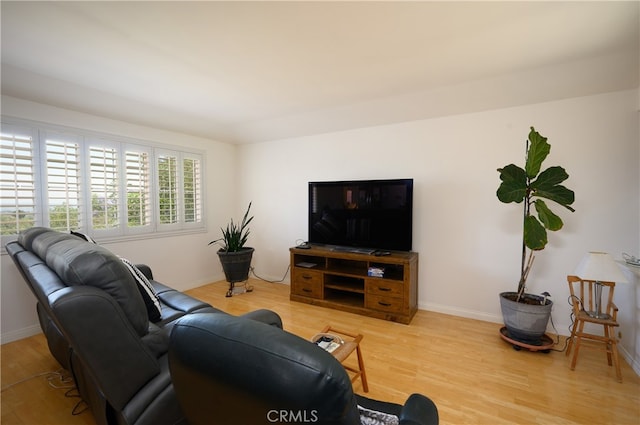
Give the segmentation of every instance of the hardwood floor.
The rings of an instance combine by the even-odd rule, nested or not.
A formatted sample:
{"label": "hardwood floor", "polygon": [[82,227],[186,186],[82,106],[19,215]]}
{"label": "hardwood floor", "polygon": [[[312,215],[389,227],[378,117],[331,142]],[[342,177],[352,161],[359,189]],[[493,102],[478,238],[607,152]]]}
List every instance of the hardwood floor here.
{"label": "hardwood floor", "polygon": [[[640,424],[640,379],[626,362],[622,359],[623,384],[616,382],[614,369],[607,365],[604,353],[592,350],[582,350],[575,371],[569,371],[568,359],[563,352],[539,353],[516,351],[498,336],[499,325],[419,310],[409,326],[289,301],[289,286],[253,280],[254,292],[225,298],[227,282],[219,282],[191,290],[186,292],[232,314],[239,314],[259,308],[273,309],[282,317],[285,329],[304,338],[310,338],[327,324],[363,333],[362,349],[369,385],[368,397],[401,403],[413,392],[425,393],[438,407],[442,424]],[[72,417],[71,411],[79,399],[65,397],[65,389],[52,388],[45,376],[35,376],[40,373],[57,370],[58,366],[49,353],[43,335],[36,336],[2,345],[2,424],[94,424],[90,411]],[[364,394],[359,379],[354,385],[354,391]],[[357,363],[354,355],[346,361]]]}
{"label": "hardwood floor", "polygon": [[[50,354],[43,333],[32,337],[5,344],[0,347],[1,353],[1,416],[0,423],[4,424],[38,425],[51,424],[96,424],[91,414],[88,410],[76,416],[71,413],[80,400],[75,389],[68,388],[73,382],[62,382],[56,373],[60,369],[60,365]],[[83,401],[78,407],[82,412]]]}

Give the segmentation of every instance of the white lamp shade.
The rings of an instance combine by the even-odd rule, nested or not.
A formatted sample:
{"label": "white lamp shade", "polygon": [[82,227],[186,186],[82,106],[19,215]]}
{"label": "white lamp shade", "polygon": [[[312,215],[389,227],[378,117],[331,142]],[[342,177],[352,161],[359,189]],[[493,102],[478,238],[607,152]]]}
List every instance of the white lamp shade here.
{"label": "white lamp shade", "polygon": [[604,282],[609,282],[628,283],[627,279],[620,269],[619,265],[614,260],[608,253],[600,252],[588,252],[582,259],[576,268],[574,274],[582,279]]}

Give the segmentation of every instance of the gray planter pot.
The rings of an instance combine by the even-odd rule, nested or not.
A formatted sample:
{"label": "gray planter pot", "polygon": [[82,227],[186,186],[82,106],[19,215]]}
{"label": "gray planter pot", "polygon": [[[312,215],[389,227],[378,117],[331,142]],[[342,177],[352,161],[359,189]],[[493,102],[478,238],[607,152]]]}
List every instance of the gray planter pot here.
{"label": "gray planter pot", "polygon": [[243,248],[239,251],[235,252],[225,252],[224,250],[220,250],[217,252],[227,281],[231,284],[248,280],[248,276],[254,248]]}
{"label": "gray planter pot", "polygon": [[524,297],[537,304],[528,304],[514,301],[508,297],[517,297],[517,293],[513,292],[504,292],[500,294],[500,301],[504,323],[511,339],[530,345],[542,345],[543,339],[551,313],[553,302],[547,298],[545,306],[540,303],[545,299],[541,296],[524,293]]}

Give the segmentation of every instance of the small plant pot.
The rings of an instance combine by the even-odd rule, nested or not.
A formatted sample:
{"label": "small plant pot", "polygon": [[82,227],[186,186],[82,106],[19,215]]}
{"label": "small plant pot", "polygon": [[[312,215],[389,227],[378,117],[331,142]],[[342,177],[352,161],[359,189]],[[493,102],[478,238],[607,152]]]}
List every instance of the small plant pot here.
{"label": "small plant pot", "polygon": [[531,294],[524,294],[520,302],[516,302],[517,296],[517,292],[504,292],[500,294],[500,300],[504,324],[508,332],[511,339],[530,345],[542,345],[544,336],[551,313],[553,302],[547,298],[544,306],[542,303],[545,299],[544,297]]}

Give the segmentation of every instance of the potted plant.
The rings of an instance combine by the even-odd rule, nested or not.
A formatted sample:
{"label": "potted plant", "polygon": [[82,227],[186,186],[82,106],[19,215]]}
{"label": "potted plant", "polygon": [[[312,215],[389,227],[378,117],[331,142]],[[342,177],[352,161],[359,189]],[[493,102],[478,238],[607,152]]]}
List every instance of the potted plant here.
{"label": "potted plant", "polygon": [[563,227],[563,220],[550,210],[543,198],[554,202],[573,212],[571,205],[575,198],[574,192],[562,185],[569,176],[563,167],[553,166],[541,171],[542,164],[550,152],[550,143],[531,126],[526,145],[524,169],[514,164],[510,164],[498,169],[500,175],[501,183],[496,193],[499,200],[504,203],[523,203],[523,229],[520,274],[517,292],[502,292],[500,298],[503,318],[510,338],[528,345],[541,345],[552,308],[552,301],[544,297],[526,293],[526,281],[534,260],[534,253],[544,249],[547,243],[547,230],[558,231]]}
{"label": "potted plant", "polygon": [[[250,247],[245,247],[250,231],[248,226],[254,217],[249,217],[251,202],[250,202],[241,222],[239,225],[231,219],[225,228],[221,228],[222,234],[222,238],[211,241],[209,245],[220,242],[222,242],[222,247],[217,251],[227,282],[229,282],[229,289],[226,295],[228,297],[232,296],[234,292],[235,283],[247,281],[254,249]],[[251,287],[245,290],[251,291]]]}

